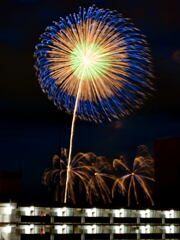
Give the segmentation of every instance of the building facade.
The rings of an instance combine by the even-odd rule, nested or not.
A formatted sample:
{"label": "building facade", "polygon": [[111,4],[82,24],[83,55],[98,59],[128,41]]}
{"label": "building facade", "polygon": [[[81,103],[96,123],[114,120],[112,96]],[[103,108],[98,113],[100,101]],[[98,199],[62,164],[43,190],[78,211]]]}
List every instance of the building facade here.
{"label": "building facade", "polygon": [[174,210],[162,210],[144,209],[140,210],[130,209],[111,209],[89,208],[47,207],[25,206],[19,206],[15,203],[0,203],[0,240],[23,240],[27,239],[29,240],[33,239],[40,240],[38,239],[56,240],[60,239],[62,240],[67,239],[74,240],[78,239],[82,240],[93,239],[93,240],[100,239],[104,240],[109,239],[109,240],[118,239],[180,239],[180,211]]}
{"label": "building facade", "polygon": [[155,203],[157,207],[159,206],[165,208],[172,206],[176,208],[179,208],[180,204],[180,194],[176,194],[179,192],[180,182],[180,160],[179,162],[180,156],[180,138],[168,138],[166,139],[160,139],[156,141],[155,140],[154,148],[155,170],[155,180],[154,197]]}
{"label": "building facade", "polygon": [[7,201],[7,199],[19,199],[21,195],[22,191],[22,174],[21,172],[13,171],[0,171],[0,200],[3,201]]}

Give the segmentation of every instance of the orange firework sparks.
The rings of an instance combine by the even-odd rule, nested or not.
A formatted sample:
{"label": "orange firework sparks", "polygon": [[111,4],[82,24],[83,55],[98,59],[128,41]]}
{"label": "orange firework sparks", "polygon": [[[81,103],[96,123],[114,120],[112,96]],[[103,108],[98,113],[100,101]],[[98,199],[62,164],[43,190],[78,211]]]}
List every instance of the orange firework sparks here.
{"label": "orange firework sparks", "polygon": [[[131,206],[132,196],[134,196],[136,203],[139,204],[139,190],[142,189],[145,195],[150,201],[153,206],[154,203],[151,194],[151,190],[149,184],[150,182],[154,182],[153,173],[154,175],[154,160],[148,152],[146,146],[138,146],[139,155],[138,153],[134,160],[132,170],[128,165],[123,156],[113,160],[113,164],[103,156],[98,156],[92,152],[86,153],[77,153],[73,158],[68,166],[68,150],[61,147],[60,156],[56,155],[53,156],[53,168],[44,172],[43,178],[43,182],[48,185],[56,185],[56,199],[59,200],[59,194],[63,198],[66,191],[66,201],[75,204],[79,193],[83,193],[83,195],[90,204],[96,203],[100,200],[105,203],[111,203],[112,199],[115,195],[116,190],[119,190],[123,195],[127,194],[128,202],[128,206]],[[67,174],[69,175],[68,182],[67,181]],[[112,189],[112,195],[111,192],[111,187]]]}
{"label": "orange firework sparks", "polygon": [[[129,67],[126,61],[127,57],[127,48],[122,36],[111,26],[105,22],[100,22],[93,19],[89,19],[69,28],[68,27],[60,32],[56,36],[52,38],[52,44],[48,60],[50,63],[49,67],[51,70],[51,77],[58,80],[56,80],[57,85],[60,85],[64,92],[66,92],[71,96],[77,97],[80,81],[82,81],[82,90],[80,93],[79,99],[96,102],[104,98],[114,95],[114,91],[122,88],[124,82],[126,81],[121,75],[128,77],[127,69]],[[121,66],[119,63],[120,59],[122,61]]]}
{"label": "orange firework sparks", "polygon": [[109,174],[103,173],[98,169],[94,168],[93,170],[93,174],[92,174],[90,179],[88,183],[87,190],[87,199],[91,205],[93,204],[94,200],[101,199],[102,199],[104,203],[111,203],[111,193],[109,187],[107,183],[107,179],[113,179],[113,177]]}
{"label": "orange firework sparks", "polygon": [[119,159],[114,159],[113,164],[114,168],[119,168],[119,167],[123,169],[128,173],[120,177],[119,178],[118,176],[113,185],[112,192],[114,198],[115,191],[119,189],[123,195],[127,194],[128,200],[128,206],[132,205],[131,204],[131,196],[133,192],[137,204],[139,204],[138,195],[138,185],[141,187],[145,195],[150,201],[153,206],[154,202],[151,195],[151,190],[148,184],[148,182],[154,182],[153,173],[154,172],[153,161],[152,157],[148,156],[150,157],[139,156],[134,159],[132,170],[129,166],[123,157],[121,155]]}
{"label": "orange firework sparks", "polygon": [[[89,154],[80,153],[76,154],[72,159],[71,163],[68,167],[68,153],[67,149],[63,148],[61,148],[60,153],[60,158],[58,155],[54,155],[53,158],[53,163],[55,162],[54,160],[56,160],[56,166],[53,166],[53,168],[49,170],[46,170],[43,175],[43,180],[44,184],[48,185],[52,183],[56,184],[56,200],[60,199],[59,198],[58,194],[63,196],[63,192],[64,194],[67,190],[67,200],[70,199],[74,204],[76,203],[75,184],[79,183],[78,184],[79,187],[83,187],[86,191],[87,186],[90,179],[90,173],[92,167],[87,165],[83,163],[85,161],[85,157]],[[69,174],[68,188],[66,190],[66,184],[67,174]],[[62,194],[60,194],[59,189],[60,187],[61,193]],[[68,168],[68,172],[67,173],[67,168]]]}
{"label": "orange firework sparks", "polygon": [[[89,152],[91,153],[79,153],[75,155],[72,159],[69,169],[69,176],[68,187],[66,188],[67,185],[65,183],[65,192],[67,189],[67,199],[71,199],[74,204],[75,202],[75,189],[74,187],[76,179],[79,179],[80,182],[83,186],[86,193],[86,197],[88,202],[91,204],[96,200],[102,199],[104,203],[110,203],[111,201],[111,192],[107,183],[108,178],[109,179],[113,179],[115,178],[111,174],[107,174],[107,168],[109,167],[108,162],[106,165],[106,161],[105,157],[99,156],[94,155],[96,154]],[[67,178],[66,177],[66,171],[67,163],[63,161],[62,162],[65,168],[62,171],[62,180],[61,184],[64,186],[64,184]]]}
{"label": "orange firework sparks", "polygon": [[[63,188],[65,187],[64,191],[65,191],[66,194],[65,195],[67,200],[70,199],[75,205],[76,201],[75,188],[75,184],[78,180],[78,184],[79,188],[81,185],[85,190],[86,191],[87,190],[87,186],[90,179],[90,172],[92,171],[92,167],[83,163],[85,159],[85,158],[88,153],[85,154],[80,152],[75,155],[70,163],[70,165],[68,165],[68,155],[66,155],[66,159],[65,161],[61,160],[61,170],[62,168],[60,175],[60,184]],[[68,181],[67,183],[67,174],[69,178]]]}
{"label": "orange firework sparks", "polygon": [[[91,153],[89,153],[88,158],[89,159],[91,160],[92,169],[91,174],[90,180],[89,180],[87,188],[87,199],[91,205],[96,200],[102,199],[104,203],[111,203],[111,197],[110,184],[110,180],[114,180],[115,179],[114,176],[106,172],[109,170],[109,162],[107,162],[106,158],[102,156],[96,156],[95,154]],[[96,161],[92,161],[93,159]]]}

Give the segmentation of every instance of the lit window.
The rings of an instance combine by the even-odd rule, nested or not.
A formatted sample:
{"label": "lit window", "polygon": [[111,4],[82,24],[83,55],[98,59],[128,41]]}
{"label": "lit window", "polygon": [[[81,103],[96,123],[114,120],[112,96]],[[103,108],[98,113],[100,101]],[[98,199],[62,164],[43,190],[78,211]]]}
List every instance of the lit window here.
{"label": "lit window", "polygon": [[171,226],[165,226],[165,232],[168,233],[175,233],[175,226],[173,225],[169,225]]}
{"label": "lit window", "polygon": [[96,217],[97,215],[97,209],[95,208],[91,208],[93,209],[86,209],[86,215],[89,217]]}
{"label": "lit window", "polygon": [[117,217],[124,217],[125,215],[125,209],[117,209],[112,212],[114,212],[114,216]]}
{"label": "lit window", "polygon": [[10,215],[11,214],[14,207],[13,206],[9,204],[8,206],[4,208],[4,213]]}
{"label": "lit window", "polygon": [[25,234],[31,234],[34,229],[34,224],[29,224],[31,225],[25,225],[24,228]]}
{"label": "lit window", "polygon": [[34,215],[34,210],[35,210],[34,206],[30,206],[32,207],[25,207],[24,209],[26,217],[27,216]]}
{"label": "lit window", "polygon": [[89,225],[85,227],[87,232],[88,233],[93,234],[97,232],[97,227],[94,223],[94,225]]}
{"label": "lit window", "polygon": [[125,231],[125,226],[123,225],[119,225],[121,226],[114,226],[114,232],[118,234],[119,233],[124,233]]}
{"label": "lit window", "polygon": [[62,234],[67,233],[67,226],[68,225],[64,224],[60,226],[56,226],[56,230],[58,234]]}
{"label": "lit window", "polygon": [[57,213],[57,216],[69,216],[69,212],[70,212],[68,208],[64,207],[62,208],[58,208],[54,211]]}
{"label": "lit window", "polygon": [[7,234],[11,233],[11,226],[5,226],[3,229],[5,234],[6,232]]}
{"label": "lit window", "polygon": [[147,226],[140,226],[140,229],[141,233],[150,233],[151,232],[150,225],[145,225]]}
{"label": "lit window", "polygon": [[175,211],[174,210],[170,210],[168,211],[164,211],[165,218],[174,218],[175,216]]}
{"label": "lit window", "polygon": [[141,210],[140,212],[140,216],[143,218],[147,218],[151,216],[151,210],[147,209],[145,210]]}

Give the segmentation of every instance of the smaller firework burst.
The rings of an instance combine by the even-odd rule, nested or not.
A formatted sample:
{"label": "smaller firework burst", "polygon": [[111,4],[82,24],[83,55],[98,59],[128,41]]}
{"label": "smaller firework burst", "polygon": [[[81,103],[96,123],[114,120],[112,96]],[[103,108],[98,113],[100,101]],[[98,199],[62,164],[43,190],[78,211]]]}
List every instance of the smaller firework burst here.
{"label": "smaller firework burst", "polygon": [[43,184],[47,185],[49,188],[54,190],[54,197],[55,201],[58,201],[59,199],[60,191],[59,187],[60,189],[59,181],[60,183],[60,158],[59,156],[55,154],[52,159],[52,168],[46,169],[43,174],[42,179]]}
{"label": "smaller firework burst", "polygon": [[[115,179],[114,177],[109,171],[111,167],[110,164],[104,156],[97,156],[93,154],[89,154],[89,159],[91,159],[91,160],[90,164],[91,163],[92,168],[90,180],[87,187],[87,198],[88,202],[92,205],[95,202],[101,199],[104,203],[111,203],[112,199],[111,198],[110,183]],[[94,161],[92,161],[92,160],[96,160]]]}
{"label": "smaller firework burst", "polygon": [[[75,192],[77,192],[77,185],[79,188],[79,190],[84,190],[86,193],[87,189],[87,186],[90,179],[90,172],[92,171],[92,167],[84,163],[85,160],[88,153],[85,154],[80,152],[81,153],[77,153],[73,158],[68,168],[68,154],[66,157],[65,161],[61,161],[62,168],[61,173],[61,179],[60,183],[64,191],[64,195],[66,196],[66,199],[72,201],[74,205],[76,202],[76,196]],[[67,174],[69,177],[68,186],[66,186]]]}
{"label": "smaller firework burst", "polygon": [[[127,194],[128,200],[128,206],[132,205],[131,204],[131,198],[133,194],[134,196],[137,204],[139,204],[138,191],[139,186],[140,186],[144,193],[147,199],[149,199],[152,205],[154,205],[154,202],[151,195],[151,190],[149,184],[149,182],[154,182],[153,174],[154,172],[154,168],[153,159],[147,151],[146,150],[146,154],[141,153],[142,155],[138,154],[138,155],[134,160],[132,169],[129,167],[123,156],[121,156],[117,159],[114,159],[113,163],[113,167],[117,169],[123,169],[126,173],[116,178],[113,185],[112,190],[112,194],[114,198],[115,192],[116,190],[120,190],[120,191],[123,195]],[[142,145],[138,150],[142,151]]]}
{"label": "smaller firework burst", "polygon": [[[86,190],[90,177],[89,171],[91,171],[91,166],[86,165],[85,162],[83,163],[85,160],[88,153],[84,154],[85,153],[79,153],[74,156],[72,160],[68,171],[69,175],[69,179],[67,191],[67,199],[69,199],[74,205],[76,202],[76,196],[75,192],[76,192],[78,186],[79,191],[83,189],[86,191]],[[65,189],[67,173],[68,157],[68,153],[67,149],[61,147],[60,152],[60,156],[56,155],[53,156],[53,165],[52,169],[49,169],[44,172],[43,177],[43,183],[50,186],[50,187],[55,186],[56,186],[56,194],[55,199],[59,200],[59,196],[63,197],[65,193]],[[76,183],[76,187],[75,189],[75,185]]]}
{"label": "smaller firework burst", "polygon": [[112,180],[115,178],[108,172],[112,167],[105,157],[101,156],[97,156],[93,152],[85,153],[78,153],[73,157],[70,165],[68,171],[69,176],[68,187],[66,188],[67,171],[68,163],[68,153],[67,149],[61,148],[60,152],[60,156],[54,154],[52,161],[53,161],[53,165],[52,169],[46,170],[43,175],[43,183],[51,187],[55,188],[55,199],[58,200],[60,195],[63,202],[63,197],[66,193],[66,195],[68,202],[76,203],[78,193],[84,193],[87,201],[91,204],[100,200],[100,199],[105,203],[111,203],[111,191],[108,184],[110,179]]}

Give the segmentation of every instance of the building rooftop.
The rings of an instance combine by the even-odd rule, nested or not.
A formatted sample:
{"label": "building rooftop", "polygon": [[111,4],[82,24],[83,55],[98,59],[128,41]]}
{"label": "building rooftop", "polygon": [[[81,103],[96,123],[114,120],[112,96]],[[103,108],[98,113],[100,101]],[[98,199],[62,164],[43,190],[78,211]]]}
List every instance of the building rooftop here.
{"label": "building rooftop", "polygon": [[117,239],[180,239],[180,211],[172,209],[166,210],[142,209],[123,209],[125,208],[115,209],[87,208],[52,207],[20,206],[15,203],[0,203],[0,239],[8,240],[33,239],[46,239],[50,240],[63,239],[79,239],[83,240],[88,239],[108,239],[110,240]]}

